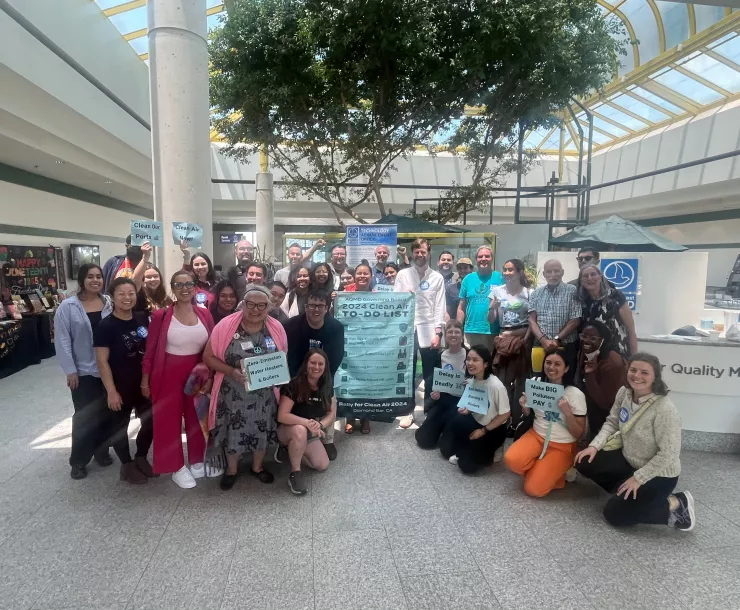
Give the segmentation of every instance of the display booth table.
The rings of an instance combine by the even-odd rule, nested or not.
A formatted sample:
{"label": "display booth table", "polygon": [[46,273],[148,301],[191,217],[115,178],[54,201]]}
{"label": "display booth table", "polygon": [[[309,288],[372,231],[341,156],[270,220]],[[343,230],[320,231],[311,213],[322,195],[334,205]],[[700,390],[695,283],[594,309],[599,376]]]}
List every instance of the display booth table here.
{"label": "display booth table", "polygon": [[26,368],[31,365],[38,364],[43,360],[55,355],[52,331],[53,327],[53,312],[43,312],[36,314],[24,314],[23,319],[0,327],[0,379],[7,377]]}

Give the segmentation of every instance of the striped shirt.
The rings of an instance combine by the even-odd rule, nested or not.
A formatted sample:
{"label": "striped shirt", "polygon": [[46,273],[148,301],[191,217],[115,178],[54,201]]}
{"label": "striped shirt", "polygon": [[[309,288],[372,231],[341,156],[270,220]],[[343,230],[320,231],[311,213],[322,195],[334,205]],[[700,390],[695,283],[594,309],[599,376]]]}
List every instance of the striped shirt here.
{"label": "striped shirt", "polygon": [[[537,323],[546,337],[554,338],[569,320],[581,318],[582,308],[577,296],[577,292],[574,286],[562,282],[553,289],[546,285],[536,289],[530,296],[529,311],[537,313]],[[559,338],[563,344],[572,343],[577,340],[577,334],[574,330],[570,335]]]}

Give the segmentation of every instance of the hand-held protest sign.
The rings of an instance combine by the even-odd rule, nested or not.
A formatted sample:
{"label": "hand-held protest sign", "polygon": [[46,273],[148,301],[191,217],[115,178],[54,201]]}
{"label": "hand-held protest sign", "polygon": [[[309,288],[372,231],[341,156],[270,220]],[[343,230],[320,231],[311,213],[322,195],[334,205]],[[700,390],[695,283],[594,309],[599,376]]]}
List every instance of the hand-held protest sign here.
{"label": "hand-held protest sign", "polygon": [[474,386],[472,382],[466,385],[463,393],[457,405],[459,409],[464,408],[471,412],[481,414],[487,414],[490,404],[487,389],[486,387],[480,388]]}
{"label": "hand-held protest sign", "polygon": [[526,395],[527,407],[545,412],[552,412],[561,413],[557,403],[564,394],[564,386],[561,385],[527,379],[526,382]]}
{"label": "hand-held protest sign", "polygon": [[130,224],[131,245],[136,246],[140,246],[147,242],[154,247],[164,247],[163,224],[161,221],[144,220],[132,220]]}
{"label": "hand-held protest sign", "polygon": [[434,367],[432,391],[443,392],[455,396],[462,396],[465,388],[464,379],[464,372],[441,369]]}
{"label": "hand-held protest sign", "polygon": [[175,245],[179,245],[184,241],[189,246],[196,248],[202,247],[203,230],[202,226],[194,223],[180,222],[172,222],[172,237]]}
{"label": "hand-held protest sign", "polygon": [[285,352],[277,352],[264,355],[246,358],[242,362],[242,366],[246,383],[246,390],[251,391],[272,386],[285,384],[290,381],[290,376]]}

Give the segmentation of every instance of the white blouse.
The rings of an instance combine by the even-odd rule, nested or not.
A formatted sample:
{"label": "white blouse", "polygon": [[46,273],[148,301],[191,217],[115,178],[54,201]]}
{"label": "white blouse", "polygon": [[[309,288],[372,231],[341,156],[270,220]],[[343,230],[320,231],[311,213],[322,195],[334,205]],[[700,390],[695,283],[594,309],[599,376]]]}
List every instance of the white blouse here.
{"label": "white blouse", "polygon": [[208,341],[208,331],[199,318],[196,325],[192,326],[185,325],[180,322],[173,315],[167,334],[166,353],[180,356],[200,354]]}

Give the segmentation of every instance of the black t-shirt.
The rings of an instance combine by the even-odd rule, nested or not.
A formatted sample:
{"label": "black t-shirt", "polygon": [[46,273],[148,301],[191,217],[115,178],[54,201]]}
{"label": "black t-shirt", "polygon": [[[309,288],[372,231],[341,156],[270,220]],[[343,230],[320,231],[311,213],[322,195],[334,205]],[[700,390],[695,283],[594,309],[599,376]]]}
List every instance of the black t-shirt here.
{"label": "black t-shirt", "polygon": [[314,329],[309,325],[305,315],[298,316],[291,318],[284,324],[288,345],[288,365],[291,376],[296,376],[299,369],[309,350],[313,348],[323,349],[327,356],[331,373],[335,375],[341,363],[344,353],[344,326],[331,316],[327,314],[324,319],[324,325],[319,329]]}
{"label": "black t-shirt", "polygon": [[88,312],[87,315],[91,325],[93,332],[97,327],[102,319],[102,311],[95,312]]}
{"label": "black t-shirt", "polygon": [[295,399],[297,395],[296,380],[288,384],[281,386],[281,394],[293,400],[294,404],[291,410],[292,414],[306,419],[319,420],[325,416],[327,412],[319,396],[319,390],[312,391],[309,399],[304,402],[299,402]]}
{"label": "black t-shirt", "polygon": [[143,401],[141,394],[142,364],[148,332],[148,316],[140,312],[134,312],[131,320],[123,320],[112,314],[101,321],[94,332],[94,347],[106,347],[110,350],[108,359],[116,389],[121,396],[124,405],[133,407]]}

